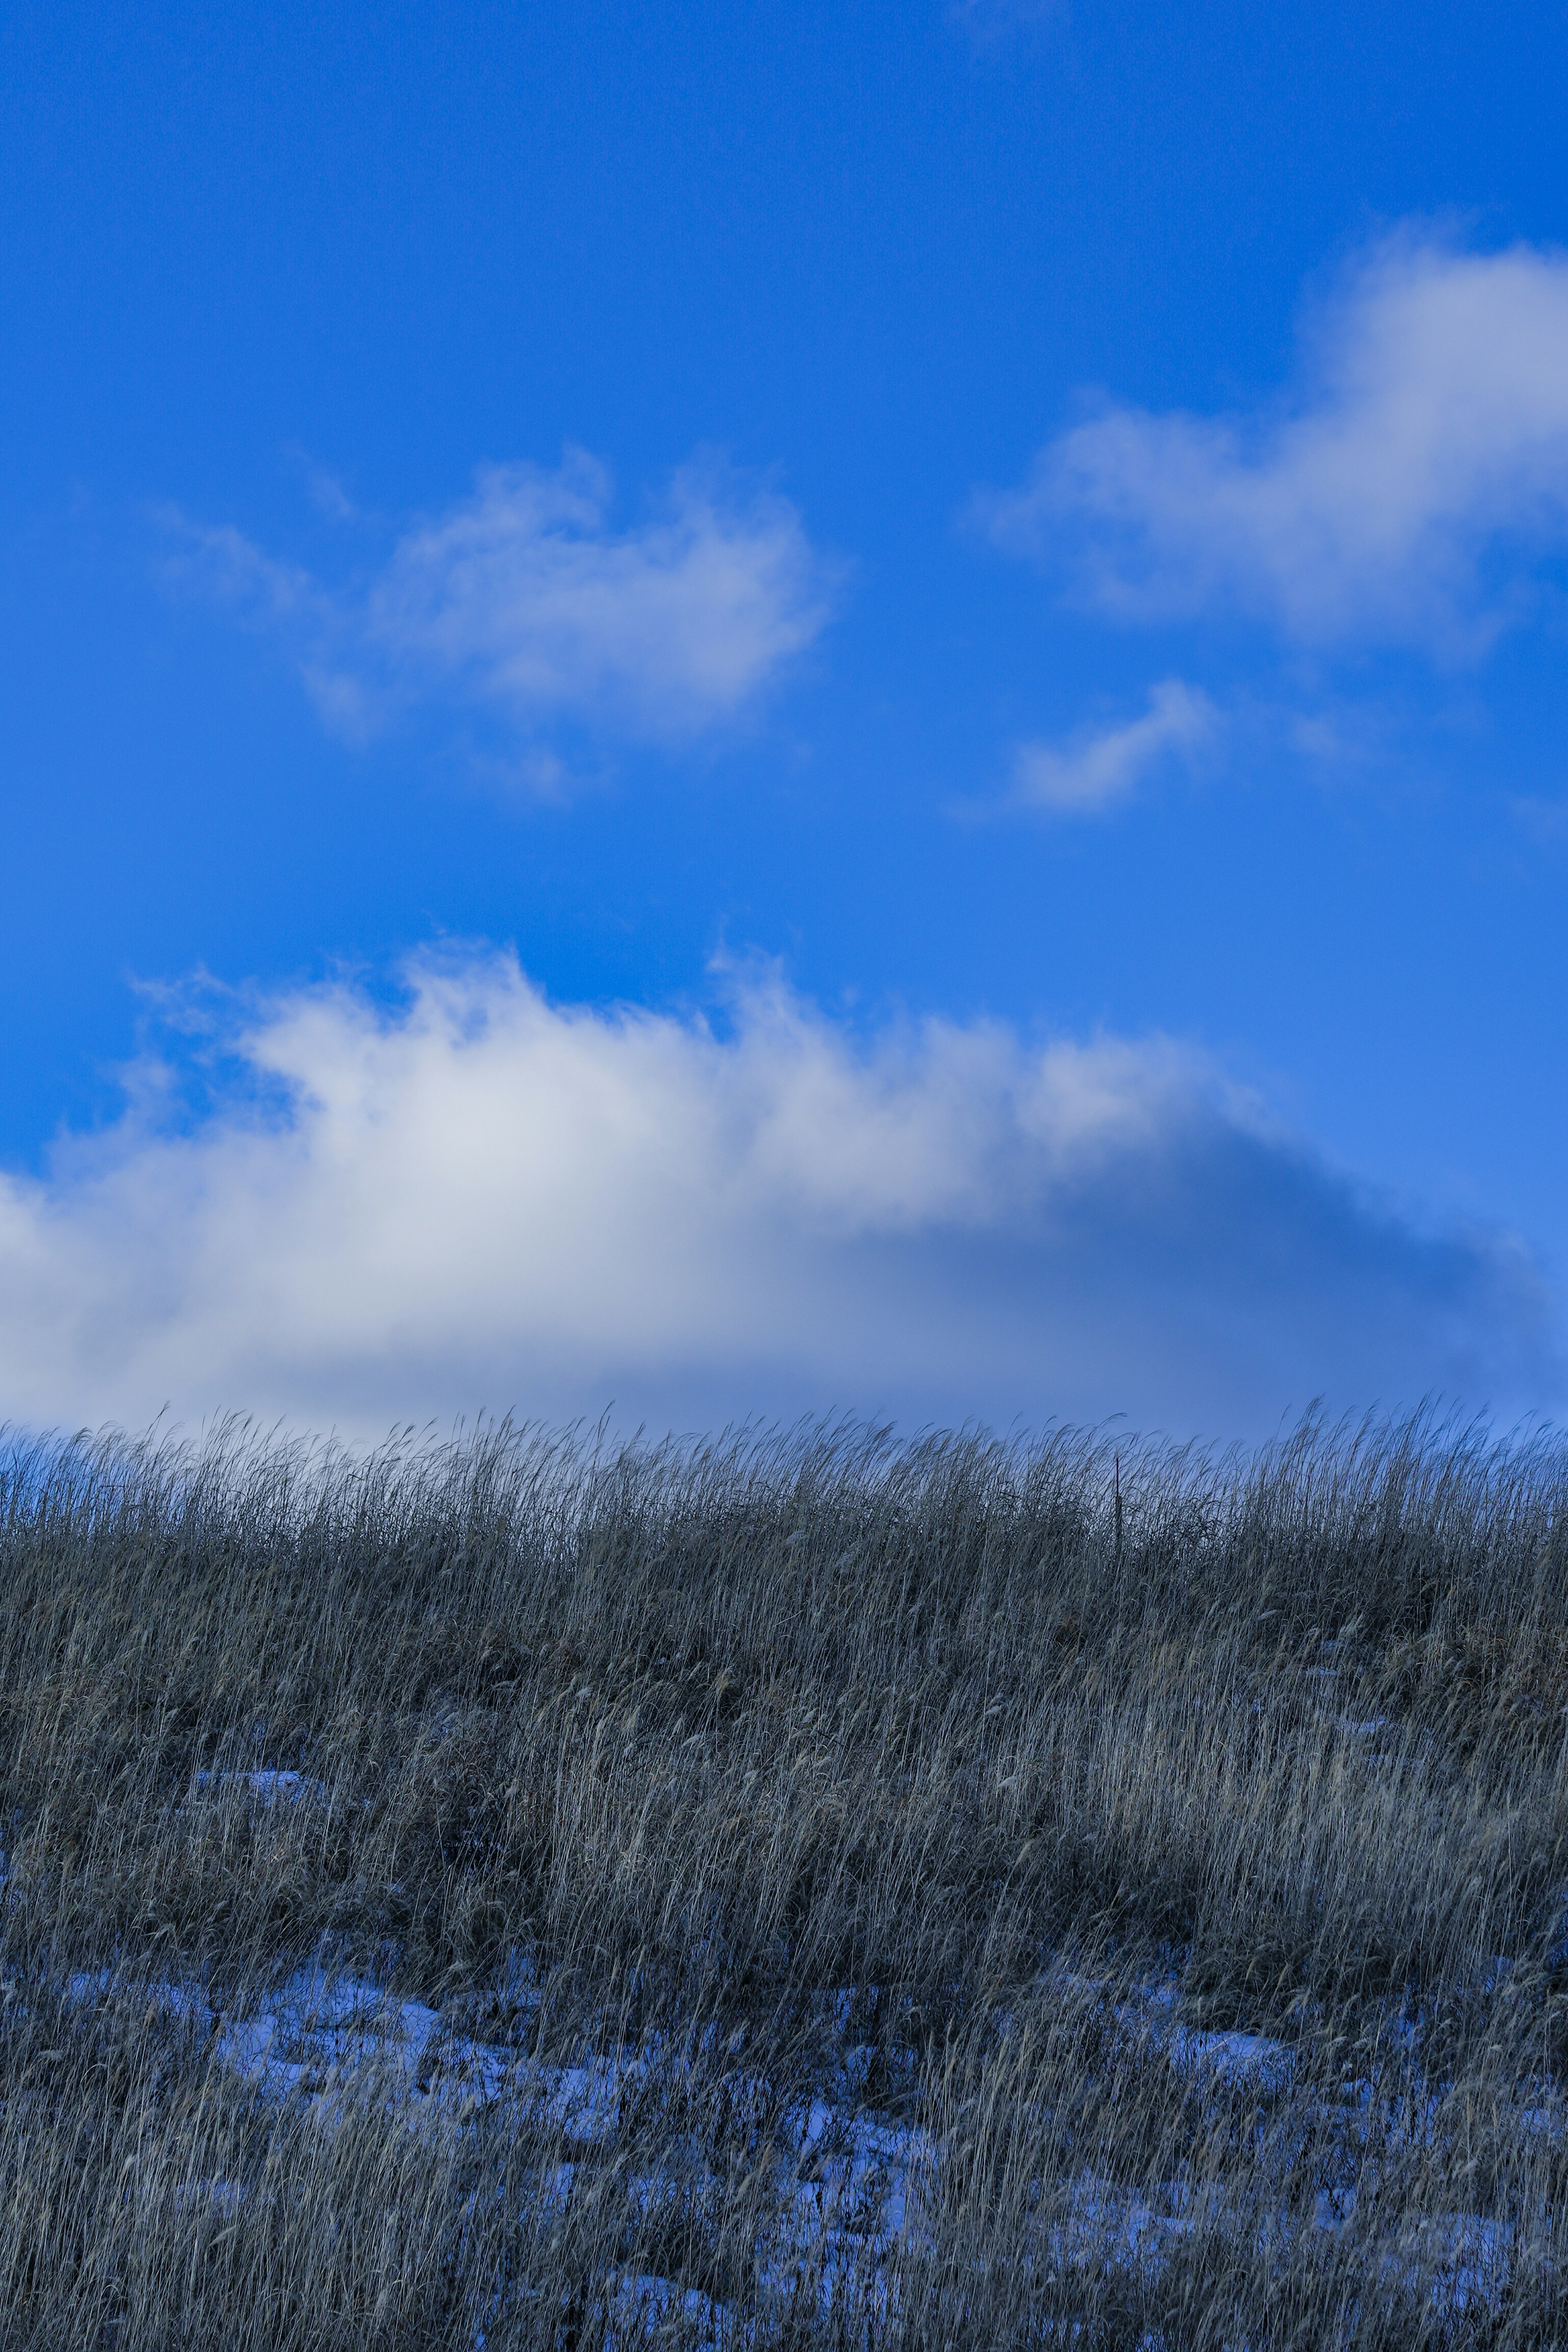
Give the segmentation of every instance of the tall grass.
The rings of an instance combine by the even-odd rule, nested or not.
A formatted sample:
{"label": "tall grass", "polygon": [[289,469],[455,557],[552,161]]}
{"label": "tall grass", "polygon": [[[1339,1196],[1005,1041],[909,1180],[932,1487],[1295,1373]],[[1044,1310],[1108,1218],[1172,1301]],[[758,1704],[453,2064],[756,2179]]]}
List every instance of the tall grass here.
{"label": "tall grass", "polygon": [[[903,1444],[851,1427],[626,1449],[508,1426],[363,1457],[225,1430],[196,1449],[110,1439],[13,1448],[0,1464],[0,2343],[41,2347],[720,2344],[1535,2345],[1567,2336],[1568,1453],[1425,1421],[1300,1431],[1270,1450],[1222,1456],[1059,1431],[1028,1447],[959,1433]],[[439,2012],[413,2064],[384,2034],[327,2063],[300,2009],[352,1979]],[[247,2069],[246,2021],[289,2015],[300,2039]]]}

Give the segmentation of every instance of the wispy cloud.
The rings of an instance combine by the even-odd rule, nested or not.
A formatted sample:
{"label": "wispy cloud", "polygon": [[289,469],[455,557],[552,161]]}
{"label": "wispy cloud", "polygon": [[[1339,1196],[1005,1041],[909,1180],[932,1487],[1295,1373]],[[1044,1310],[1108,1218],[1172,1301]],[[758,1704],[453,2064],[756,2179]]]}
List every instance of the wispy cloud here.
{"label": "wispy cloud", "polygon": [[1138,718],[1107,727],[1080,729],[1060,742],[1028,741],[1020,747],[1016,757],[1013,790],[1006,804],[1061,814],[1096,814],[1126,801],[1150,774],[1173,760],[1190,760],[1215,740],[1224,722],[1209,697],[1176,678],[1161,682],[1151,692],[1147,710]]}
{"label": "wispy cloud", "polygon": [[1231,604],[1266,615],[1298,641],[1409,641],[1450,654],[1478,650],[1514,611],[1533,563],[1568,547],[1568,255],[1521,246],[1491,256],[1466,253],[1429,236],[1407,231],[1365,255],[1311,323],[1300,380],[1283,399],[1251,413],[1210,418],[1112,405],[1047,445],[1021,490],[983,499],[979,510],[999,544],[1034,556],[1072,552],[1091,596],[1110,613],[1134,621]]}
{"label": "wispy cloud", "polygon": [[605,733],[658,742],[683,741],[739,716],[822,631],[840,574],[811,547],[795,507],[780,496],[714,463],[682,469],[646,520],[616,529],[609,475],[584,452],[571,451],[558,470],[522,465],[481,468],[471,497],[403,530],[383,564],[345,583],[326,583],[261,551],[233,528],[210,528],[167,515],[174,566],[187,582],[229,604],[288,644],[325,722],[350,736],[367,734],[411,701],[439,696],[485,706],[528,732],[563,718]]}
{"label": "wispy cloud", "polygon": [[1548,799],[1531,795],[1513,795],[1509,803],[1516,824],[1540,846],[1568,845],[1568,801]]}
{"label": "wispy cloud", "polygon": [[1008,36],[1064,22],[1069,14],[1068,0],[952,0],[948,13],[983,48],[997,45]]}
{"label": "wispy cloud", "polygon": [[1495,1237],[1424,1235],[1331,1170],[1198,1055],[1165,1041],[1103,1038],[1027,1047],[1005,1027],[935,1023],[858,1043],[764,972],[740,986],[724,1022],[550,1004],[509,957],[477,952],[415,965],[402,1008],[389,1011],[343,986],[298,992],[226,1017],[217,1036],[241,1076],[182,1132],[158,1131],[154,1072],[119,1131],[61,1155],[47,1180],[0,1179],[0,1411],[35,1422],[244,1406],[361,1429],[481,1405],[563,1414],[618,1403],[661,1424],[835,1406],[924,1415],[1095,1416],[1118,1409],[1172,1426],[1256,1430],[1321,1391],[1346,1402],[1448,1394],[1542,1401],[1556,1374],[1549,1299],[1530,1260]]}

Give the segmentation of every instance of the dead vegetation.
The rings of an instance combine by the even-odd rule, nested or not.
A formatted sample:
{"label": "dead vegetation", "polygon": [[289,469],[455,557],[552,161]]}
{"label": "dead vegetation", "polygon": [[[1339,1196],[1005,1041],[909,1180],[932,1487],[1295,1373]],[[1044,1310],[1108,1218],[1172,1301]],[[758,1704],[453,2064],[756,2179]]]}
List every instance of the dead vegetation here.
{"label": "dead vegetation", "polygon": [[[225,1433],[195,1451],[110,1442],[15,1448],[0,1467],[0,2342],[32,2347],[570,2346],[641,2342],[1145,2346],[1538,2344],[1562,2334],[1568,2015],[1568,1461],[1559,1448],[1422,1424],[1300,1433],[1262,1455],[1213,1457],[1058,1433],[1031,1449],[953,1435],[900,1448],[855,1430],[621,1452],[501,1426],[458,1444],[355,1458]],[[371,1981],[437,2018],[405,2066],[382,2038],[351,2060],[294,2005],[299,2049],[247,2070],[237,2037],[306,1969],[316,1986]]]}

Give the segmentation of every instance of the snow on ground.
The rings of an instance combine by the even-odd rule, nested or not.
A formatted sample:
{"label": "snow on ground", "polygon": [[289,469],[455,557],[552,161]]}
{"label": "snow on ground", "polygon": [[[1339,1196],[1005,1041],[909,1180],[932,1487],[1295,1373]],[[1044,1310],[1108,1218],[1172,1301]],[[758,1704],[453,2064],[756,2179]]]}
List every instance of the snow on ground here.
{"label": "snow on ground", "polygon": [[[269,2096],[306,2098],[322,2128],[331,2129],[350,2101],[367,2095],[387,2101],[413,2125],[443,2119],[461,2130],[481,2106],[512,2097],[570,2153],[537,2184],[541,2200],[565,2199],[577,2164],[615,2137],[626,2099],[679,2060],[657,2043],[585,2052],[578,2064],[543,2066],[511,2045],[456,2030],[440,2011],[416,2000],[395,1998],[375,1981],[316,1967],[302,1969],[242,2018],[212,2013],[200,1990],[170,1982],[153,1990],[165,2010],[209,2029],[219,2060]],[[863,2292],[889,2297],[885,2267],[900,2239],[920,2228],[916,2175],[942,2159],[924,2132],[859,2105],[855,2095],[870,2053],[843,2050],[838,2096],[805,2097],[784,2120],[795,2159],[782,2166],[772,2266],[777,2276],[804,2265],[820,2278],[825,2295],[851,2269]],[[1152,2182],[1138,2194],[1087,2173],[1058,2187],[1058,2212],[1041,2245],[1054,2267],[1095,2266],[1109,2259],[1152,2274],[1196,2228],[1226,2227],[1226,2214],[1178,2180]],[[1114,2013],[1184,2076],[1228,2095],[1247,2086],[1266,2104],[1289,2091],[1294,2059],[1288,2044],[1258,2034],[1194,2030],[1178,2020],[1174,1978],[1149,1984]],[[1412,2244],[1389,2252],[1390,2266],[1437,2276],[1433,2296],[1440,2314],[1458,2314],[1478,2300],[1494,2308],[1510,2272],[1514,2231],[1508,2222],[1462,2211],[1430,2221]],[[671,2280],[652,2276],[622,2279],[614,2290],[612,2339],[626,2346],[649,2341],[677,2315],[714,2345],[736,2341],[736,2316]],[[1315,2227],[1331,2234],[1349,2227],[1356,2203],[1354,2143],[1380,2094],[1371,2081],[1348,2084],[1338,2115],[1345,2125],[1345,2178],[1320,2197]],[[642,2201],[721,2194],[695,2149],[672,2145],[668,2173],[633,2181]],[[97,1971],[71,1978],[68,1990],[80,2000],[113,1994],[113,1975]],[[514,2012],[536,2000],[525,1964],[516,1964],[507,1993]],[[1545,2098],[1531,2125],[1556,2135],[1563,2118]],[[210,2183],[211,2195],[230,2201],[241,2193],[232,2183]],[[1436,2116],[1436,2094],[1405,2112]],[[1083,1979],[1061,1979],[1078,1998],[1091,1988]],[[846,1991],[837,2006],[847,2022],[854,1997]]]}
{"label": "snow on ground", "polygon": [[[545,2066],[508,2042],[461,2030],[462,2008],[447,2012],[320,1964],[301,1969],[240,2015],[214,2011],[202,1988],[170,1981],[152,1988],[157,2004],[203,2028],[218,2060],[270,2098],[304,2100],[323,2130],[367,2095],[386,2102],[413,2126],[439,2122],[461,2130],[481,2111],[507,2100],[567,2152],[536,2183],[541,2204],[567,2198],[577,2166],[616,2136],[626,2100],[683,2061],[658,2042],[584,2050],[575,2064]],[[835,2000],[841,2040],[836,2090],[804,2097],[784,2116],[773,2270],[810,2268],[826,2294],[851,2268],[862,2290],[889,2301],[888,2259],[921,2228],[918,2180],[939,2173],[942,2154],[924,2131],[870,2109],[859,2095],[873,2054],[845,2043],[857,1999],[847,1988]],[[1053,2267],[1096,2266],[1110,2259],[1151,2274],[1199,2227],[1226,2226],[1226,2215],[1180,2180],[1152,2181],[1136,2192],[1086,2173],[1054,2185],[1057,2213],[1042,2244]],[[1173,1973],[1111,2004],[1117,2022],[1206,2095],[1254,2091],[1261,2111],[1290,2094],[1295,2059],[1288,2043],[1256,2033],[1200,2030],[1182,2022]],[[1432,2276],[1438,2315],[1458,2315],[1478,2302],[1495,2309],[1512,2269],[1515,2231],[1509,2221],[1462,2211],[1433,2219],[1385,2260],[1410,2277]],[[610,2345],[649,2343],[679,2316],[689,2333],[716,2346],[737,2342],[737,2315],[675,2281],[651,2274],[623,2278],[613,2287]],[[1331,2234],[1349,2228],[1356,2210],[1357,2157],[1384,2095],[1373,2079],[1345,2084],[1334,2114],[1343,2147],[1342,2176],[1320,2193],[1314,2227]],[[257,1807],[330,1802],[324,1785],[294,1769],[196,1775],[196,1787],[240,1789]],[[667,2173],[632,2181],[642,2202],[722,2193],[695,2148],[671,2144]],[[1440,2099],[1415,2068],[1417,2028],[1409,2018],[1389,2023],[1410,2069],[1403,2085],[1406,2137],[1435,2130]],[[1566,2111],[1554,2084],[1543,2084],[1521,2119],[1531,2131],[1560,2137]],[[504,1994],[514,2018],[540,2001],[526,1958],[514,1955]],[[81,2002],[114,1995],[112,1970],[73,1974],[66,1989]],[[245,2195],[238,2184],[216,2179],[182,2191],[231,2206]],[[1075,2000],[1106,1998],[1098,1982],[1057,1970],[1052,1980]],[[1337,1718],[1343,1732],[1370,1743],[1385,1725]],[[1297,2118],[1308,2124],[1328,2112],[1312,2107]]]}

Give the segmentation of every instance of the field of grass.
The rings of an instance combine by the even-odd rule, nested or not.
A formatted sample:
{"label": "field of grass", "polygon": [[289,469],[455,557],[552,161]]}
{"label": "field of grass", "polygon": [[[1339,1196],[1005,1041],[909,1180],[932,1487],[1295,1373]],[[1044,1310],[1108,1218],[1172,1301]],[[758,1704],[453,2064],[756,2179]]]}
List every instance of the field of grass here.
{"label": "field of grass", "polygon": [[730,2346],[1536,2346],[1568,2339],[1568,1453],[1423,1424],[1301,1432],[1266,1453],[1215,1457],[1059,1432],[1028,1450],[954,1435],[900,1447],[852,1429],[647,1451],[508,1430],[362,1458],[224,1433],[203,1447],[16,1446],[0,1461],[0,2344],[80,2352],[168,2347]]}

